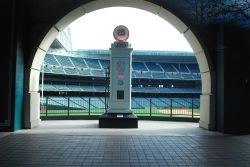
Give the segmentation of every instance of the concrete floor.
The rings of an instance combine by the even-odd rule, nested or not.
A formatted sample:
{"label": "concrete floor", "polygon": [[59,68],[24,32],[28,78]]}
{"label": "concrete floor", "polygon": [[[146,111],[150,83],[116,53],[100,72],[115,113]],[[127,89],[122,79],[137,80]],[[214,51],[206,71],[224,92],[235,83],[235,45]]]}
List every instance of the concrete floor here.
{"label": "concrete floor", "polygon": [[250,136],[232,136],[204,130],[199,128],[197,123],[156,121],[139,121],[139,129],[98,129],[98,121],[94,120],[76,121],[43,121],[41,127],[28,130],[23,130],[13,133],[0,133],[0,166],[26,166],[75,166],[151,166],[240,166],[238,167],[250,166]]}
{"label": "concrete floor", "polygon": [[184,122],[157,121],[146,121],[142,120],[138,122],[138,129],[116,129],[102,128],[98,128],[98,120],[64,120],[62,121],[43,121],[41,126],[39,128],[35,128],[31,130],[22,130],[15,133],[22,134],[39,134],[43,133],[50,134],[63,134],[86,135],[154,135],[177,136],[184,136],[205,135],[221,135],[215,132],[210,132],[206,130],[199,128],[198,123]]}

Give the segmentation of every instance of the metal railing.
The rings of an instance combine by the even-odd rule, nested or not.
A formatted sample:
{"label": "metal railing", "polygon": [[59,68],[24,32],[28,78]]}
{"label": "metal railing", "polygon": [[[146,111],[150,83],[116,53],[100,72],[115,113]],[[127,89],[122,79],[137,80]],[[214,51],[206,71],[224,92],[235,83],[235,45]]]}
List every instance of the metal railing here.
{"label": "metal railing", "polygon": [[[199,98],[175,98],[177,97],[171,98],[143,98],[133,97],[132,100],[132,105],[131,103],[133,113],[138,116],[148,116],[152,117],[156,116],[163,117],[177,117],[200,118],[200,103]],[[40,114],[42,117],[61,116],[89,116],[100,115],[107,111],[107,102],[108,100],[103,97],[59,97],[47,96],[42,98],[41,99]]]}

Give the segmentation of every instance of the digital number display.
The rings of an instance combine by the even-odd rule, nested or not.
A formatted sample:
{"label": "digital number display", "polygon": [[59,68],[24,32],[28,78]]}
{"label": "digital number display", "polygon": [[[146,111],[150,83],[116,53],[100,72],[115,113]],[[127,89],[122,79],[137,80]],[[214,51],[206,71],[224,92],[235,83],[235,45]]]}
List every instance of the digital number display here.
{"label": "digital number display", "polygon": [[117,90],[117,99],[123,100],[124,98],[124,91],[122,90]]}
{"label": "digital number display", "polygon": [[120,60],[116,62],[116,70],[119,72],[124,72],[125,68],[125,61],[122,61]]}
{"label": "digital number display", "polygon": [[116,76],[118,77],[116,78],[120,79],[124,79],[126,77],[122,74],[120,74]]}

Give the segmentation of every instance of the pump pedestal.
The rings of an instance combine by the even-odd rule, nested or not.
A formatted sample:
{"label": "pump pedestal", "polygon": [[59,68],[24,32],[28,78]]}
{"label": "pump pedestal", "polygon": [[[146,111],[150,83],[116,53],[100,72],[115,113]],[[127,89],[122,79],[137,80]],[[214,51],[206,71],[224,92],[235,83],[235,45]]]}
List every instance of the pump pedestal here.
{"label": "pump pedestal", "polygon": [[123,114],[119,113],[120,114],[112,113],[105,113],[99,117],[99,128],[138,128],[138,117],[131,113],[130,114],[126,113]]}

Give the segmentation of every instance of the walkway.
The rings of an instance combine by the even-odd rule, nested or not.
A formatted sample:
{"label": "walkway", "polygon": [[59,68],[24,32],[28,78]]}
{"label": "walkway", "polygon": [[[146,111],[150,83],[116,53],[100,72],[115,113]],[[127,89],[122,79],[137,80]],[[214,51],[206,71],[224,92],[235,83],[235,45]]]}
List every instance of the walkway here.
{"label": "walkway", "polygon": [[0,167],[23,166],[27,167],[48,166],[70,166],[74,167],[87,166],[117,166],[154,166],[152,167],[162,166],[237,166],[241,167],[250,166],[250,136],[234,136],[224,135],[213,132],[209,132],[199,128],[197,124],[193,123],[145,121],[139,121],[139,129],[97,129],[98,121],[44,121],[41,127],[30,130],[23,130],[0,137]]}

